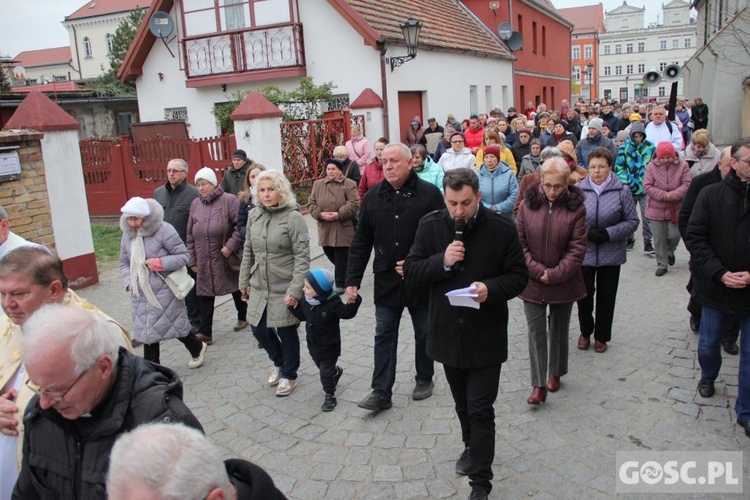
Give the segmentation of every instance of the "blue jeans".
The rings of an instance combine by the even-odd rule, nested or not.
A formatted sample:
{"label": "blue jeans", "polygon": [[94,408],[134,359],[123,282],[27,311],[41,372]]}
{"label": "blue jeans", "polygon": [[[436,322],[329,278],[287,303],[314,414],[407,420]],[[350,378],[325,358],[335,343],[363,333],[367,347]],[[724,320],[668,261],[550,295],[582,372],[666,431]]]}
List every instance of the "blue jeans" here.
{"label": "blue jeans", "polygon": [[[701,369],[701,380],[714,381],[718,376],[722,362],[721,353],[721,342],[726,330],[726,324],[731,316],[718,310],[703,306],[701,315],[700,332],[698,347],[698,356]],[[750,336],[750,314],[739,315],[741,335],[740,344],[740,360],[738,390],[738,394],[735,406],[735,410],[738,420],[750,421]]]}
{"label": "blue jeans", "polygon": [[[374,368],[371,387],[374,392],[378,392],[385,398],[390,398],[395,381],[398,344],[398,336],[403,307],[375,306],[376,332],[374,346]],[[426,339],[429,322],[427,307],[415,308],[408,308],[412,321],[415,339],[415,352],[416,380],[431,380],[434,374],[434,362],[426,356]]]}
{"label": "blue jeans", "polygon": [[297,371],[300,365],[300,344],[297,326],[293,326],[270,328],[266,327],[266,318],[267,312],[265,309],[257,327],[251,324],[251,329],[254,336],[266,351],[274,366],[281,368],[282,377],[288,379],[293,380],[297,378]]}

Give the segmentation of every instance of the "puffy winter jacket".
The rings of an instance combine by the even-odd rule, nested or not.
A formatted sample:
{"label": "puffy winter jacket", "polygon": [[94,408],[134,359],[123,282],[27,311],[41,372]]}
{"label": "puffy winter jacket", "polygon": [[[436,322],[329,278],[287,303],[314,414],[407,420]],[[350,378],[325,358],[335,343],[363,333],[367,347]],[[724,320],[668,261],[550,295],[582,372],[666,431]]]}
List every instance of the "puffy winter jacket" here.
{"label": "puffy winter jacket", "polygon": [[478,171],[479,185],[482,195],[482,202],[484,206],[498,213],[504,214],[508,216],[512,219],[513,215],[512,209],[518,194],[518,183],[515,175],[508,165],[501,161],[493,171],[488,170],[485,164]]}
{"label": "puffy winter jacket", "polygon": [[653,220],[670,220],[676,224],[678,211],[689,187],[691,179],[687,163],[676,158],[673,160],[655,159],[647,165],[644,183],[644,187],[647,197],[646,218]]}

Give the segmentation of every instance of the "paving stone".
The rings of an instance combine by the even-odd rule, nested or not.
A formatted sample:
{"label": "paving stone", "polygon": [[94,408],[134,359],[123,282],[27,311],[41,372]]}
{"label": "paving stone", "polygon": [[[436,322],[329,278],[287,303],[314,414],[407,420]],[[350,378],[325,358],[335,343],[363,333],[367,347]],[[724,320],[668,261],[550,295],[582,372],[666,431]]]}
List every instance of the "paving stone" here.
{"label": "paving stone", "polygon": [[403,480],[403,475],[400,466],[394,465],[375,465],[374,481],[382,481],[399,482]]}

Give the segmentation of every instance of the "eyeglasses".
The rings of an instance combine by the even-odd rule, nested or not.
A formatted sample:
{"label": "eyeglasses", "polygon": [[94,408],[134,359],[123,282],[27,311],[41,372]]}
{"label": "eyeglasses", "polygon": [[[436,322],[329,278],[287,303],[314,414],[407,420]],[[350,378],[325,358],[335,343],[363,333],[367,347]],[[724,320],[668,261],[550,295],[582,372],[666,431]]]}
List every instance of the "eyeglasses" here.
{"label": "eyeglasses", "polygon": [[561,184],[554,184],[543,183],[542,185],[543,189],[548,191],[550,190],[554,191],[558,191],[564,188],[565,186]]}
{"label": "eyeglasses", "polygon": [[462,140],[451,140],[450,142],[453,144],[458,144],[463,143],[466,141]]}
{"label": "eyeglasses", "polygon": [[745,164],[750,164],[750,158],[746,158],[744,159],[737,159],[737,161],[747,163]]}
{"label": "eyeglasses", "polygon": [[167,169],[167,173],[171,174],[174,173],[181,173],[186,172],[186,170],[178,169]]}
{"label": "eyeglasses", "polygon": [[64,398],[82,378],[89,370],[90,368],[80,374],[77,378],[68,388],[63,391],[51,391],[43,388],[33,383],[29,379],[26,382],[27,387],[40,396],[44,395],[50,398],[56,402],[62,402]]}

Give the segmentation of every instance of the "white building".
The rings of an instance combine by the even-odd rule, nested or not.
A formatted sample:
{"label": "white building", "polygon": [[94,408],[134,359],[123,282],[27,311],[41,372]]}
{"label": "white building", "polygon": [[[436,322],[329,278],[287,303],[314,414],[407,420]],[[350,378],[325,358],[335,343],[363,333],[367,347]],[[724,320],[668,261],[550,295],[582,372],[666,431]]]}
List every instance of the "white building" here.
{"label": "white building", "polygon": [[149,0],[91,0],[71,14],[65,17],[63,24],[69,33],[73,72],[72,76],[73,80],[89,80],[94,79],[109,71],[110,66],[108,57],[112,48],[112,39],[121,22],[127,17],[132,10],[148,7]]}
{"label": "white building", "polygon": [[[666,66],[673,64],[681,66],[695,53],[697,45],[697,24],[690,14],[691,4],[681,0],[674,0],[662,6],[663,22],[644,27],[645,7],[641,8],[628,5],[626,0],[621,6],[606,13],[605,22],[606,32],[600,35],[599,50],[599,97],[624,101],[655,97],[660,100],[666,100],[670,93],[670,83],[664,82],[650,89],[643,81],[644,74],[653,69],[662,72]],[[683,96],[683,83],[681,78],[678,84],[678,95]]]}
{"label": "white building", "polygon": [[712,141],[716,144],[730,144],[739,137],[750,135],[750,69],[748,65],[750,58],[750,8],[748,0],[695,0],[694,5],[698,12],[698,49],[685,65],[686,94],[691,97],[701,97],[709,108],[708,130],[712,133]]}
{"label": "white building", "polygon": [[[175,23],[174,37],[165,44],[150,33],[144,23],[131,46],[120,73],[122,80],[134,80],[137,88],[141,122],[175,118],[186,119],[191,137],[219,136],[219,126],[212,112],[215,106],[227,102],[236,91],[257,90],[272,84],[286,90],[296,89],[302,76],[312,77],[315,83],[333,82],[339,103],[346,106],[367,90],[374,91],[383,102],[383,113],[366,114],[366,135],[372,142],[386,133],[393,140],[402,139],[414,114],[421,117],[424,124],[429,117],[436,117],[441,124],[451,112],[462,119],[473,110],[488,110],[497,104],[505,110],[513,104],[513,56],[498,38],[457,1],[435,0],[427,11],[421,0],[266,0],[262,2],[238,0],[231,7],[204,7],[194,0],[153,0],[149,13],[160,11],[169,13]],[[407,54],[400,26],[409,17],[418,17],[423,24],[416,58],[392,69],[387,59]]]}
{"label": "white building", "polygon": [[[71,54],[70,47],[57,47],[45,49],[26,51],[20,53],[13,59],[13,63],[8,67],[12,86],[16,87],[29,85],[46,84],[56,82],[64,82],[72,80],[76,74],[71,66]],[[13,70],[19,66],[25,70],[17,72]]]}

